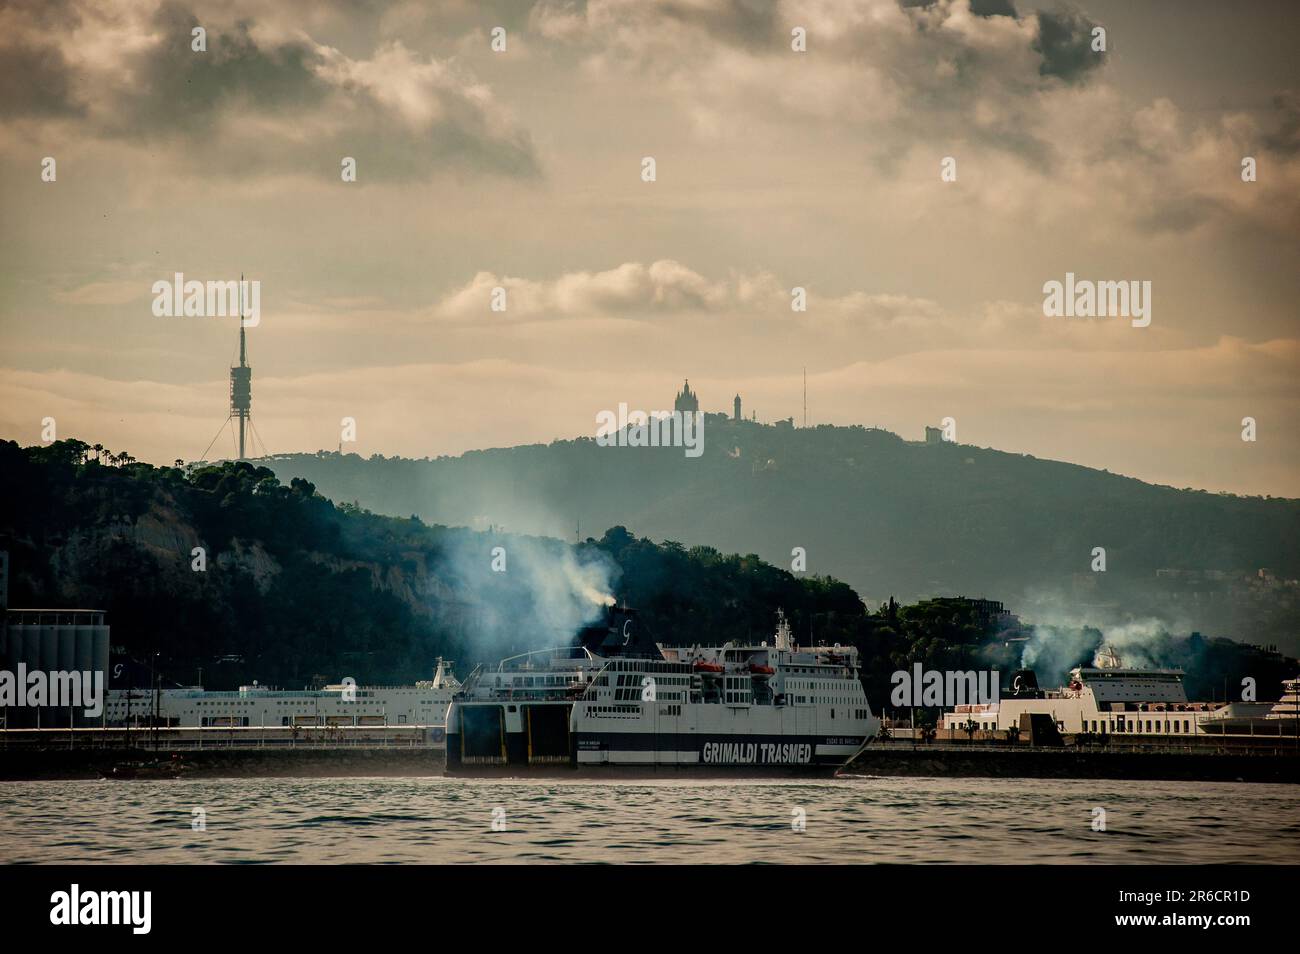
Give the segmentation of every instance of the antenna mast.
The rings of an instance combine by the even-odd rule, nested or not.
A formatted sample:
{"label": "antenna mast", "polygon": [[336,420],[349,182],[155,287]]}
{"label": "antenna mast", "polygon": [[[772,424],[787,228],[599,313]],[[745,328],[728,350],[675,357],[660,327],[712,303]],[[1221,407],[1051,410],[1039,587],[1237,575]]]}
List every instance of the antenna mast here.
{"label": "antenna mast", "polygon": [[251,414],[251,369],[247,364],[244,320],[245,316],[243,292],[244,292],[244,278],[242,272],[239,287],[239,310],[240,342],[239,365],[230,369],[230,416],[238,419],[238,447],[239,460],[244,460],[246,456],[245,447],[246,442],[245,430]]}

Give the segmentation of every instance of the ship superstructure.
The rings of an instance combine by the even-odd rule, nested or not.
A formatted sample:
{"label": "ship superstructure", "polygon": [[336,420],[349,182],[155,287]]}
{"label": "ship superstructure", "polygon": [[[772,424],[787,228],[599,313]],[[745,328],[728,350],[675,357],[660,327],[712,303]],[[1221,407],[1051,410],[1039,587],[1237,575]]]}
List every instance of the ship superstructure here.
{"label": "ship superstructure", "polygon": [[281,690],[255,684],[241,687],[236,691],[211,691],[196,687],[169,689],[117,689],[107,692],[103,722],[108,727],[157,723],[169,727],[225,727],[229,728],[343,726],[444,726],[448,703],[461,685],[450,662],[439,659],[433,679],[404,686],[367,686],[341,683],[310,690]]}
{"label": "ship superstructure", "polygon": [[[1219,734],[1286,734],[1280,721],[1269,729],[1262,724],[1273,709],[1280,713],[1272,718],[1284,719],[1286,697],[1276,706],[1268,703],[1188,701],[1183,683],[1184,673],[1179,669],[1149,669],[1127,668],[1113,648],[1103,647],[1089,666],[1074,667],[1065,686],[1051,690],[1039,689],[1033,670],[1021,670],[1011,675],[1010,691],[993,703],[961,705],[943,714],[940,727],[948,731],[1003,732],[1023,728],[1022,716],[1050,716],[1060,733],[1101,735],[1186,737]],[[1288,686],[1300,680],[1287,680]]]}
{"label": "ship superstructure", "polygon": [[729,643],[714,647],[666,647],[647,640],[632,610],[612,610],[607,625],[586,630],[576,647],[515,657],[490,671],[475,673],[447,711],[448,770],[506,769],[548,766],[595,767],[709,767],[763,771],[790,769],[834,769],[846,763],[879,728],[859,680],[855,647],[798,647],[782,613],[773,640],[751,644]]}
{"label": "ship superstructure", "polygon": [[1283,690],[1282,695],[1278,702],[1271,707],[1269,712],[1263,717],[1267,720],[1272,721],[1295,723],[1300,720],[1300,677],[1293,679],[1283,680]]}

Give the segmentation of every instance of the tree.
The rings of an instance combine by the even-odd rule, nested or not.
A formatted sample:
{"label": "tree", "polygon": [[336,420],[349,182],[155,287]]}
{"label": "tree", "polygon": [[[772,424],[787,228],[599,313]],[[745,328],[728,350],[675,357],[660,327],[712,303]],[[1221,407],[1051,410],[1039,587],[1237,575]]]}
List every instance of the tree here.
{"label": "tree", "polygon": [[84,464],[89,447],[86,443],[75,439],[68,439],[62,442],[66,447],[68,451],[70,462],[77,464]]}

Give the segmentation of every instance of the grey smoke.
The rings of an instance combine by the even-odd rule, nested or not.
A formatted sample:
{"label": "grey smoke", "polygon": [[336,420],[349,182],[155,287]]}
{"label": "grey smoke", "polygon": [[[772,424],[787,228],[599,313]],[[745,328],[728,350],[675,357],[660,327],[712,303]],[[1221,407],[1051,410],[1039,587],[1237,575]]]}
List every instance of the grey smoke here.
{"label": "grey smoke", "polygon": [[1153,617],[1124,623],[1100,627],[1075,623],[1053,622],[1034,624],[1031,636],[1022,653],[1021,667],[1034,669],[1043,685],[1063,683],[1070,669],[1079,665],[1094,666],[1097,653],[1103,645],[1112,647],[1126,668],[1174,668],[1180,663],[1171,656],[1171,636],[1168,624]]}
{"label": "grey smoke", "polygon": [[1064,684],[1070,670],[1076,666],[1094,666],[1096,655],[1103,645],[1112,647],[1126,668],[1185,668],[1189,661],[1187,642],[1174,634],[1187,629],[1167,620],[1155,617],[1131,618],[1105,618],[1108,614],[1096,611],[1069,611],[1057,605],[1034,614],[1036,618],[1029,627],[1030,636],[1021,653],[1021,667],[1034,669],[1040,684],[1046,687]]}
{"label": "grey smoke", "polygon": [[[613,586],[621,571],[609,555],[593,546],[575,546],[550,538],[454,530],[447,533],[439,556],[432,567],[433,575],[452,589],[458,601],[471,607],[469,649],[480,661],[489,662],[510,654],[568,644],[581,628],[601,619],[605,607],[613,603]],[[504,571],[493,570],[494,552],[495,547],[504,548]]]}
{"label": "grey smoke", "polygon": [[1041,686],[1050,687],[1063,684],[1070,669],[1085,662],[1090,662],[1103,641],[1101,631],[1091,627],[1052,623],[1042,623],[1033,625],[1029,642],[1025,644],[1020,661],[1021,668],[1034,669]]}

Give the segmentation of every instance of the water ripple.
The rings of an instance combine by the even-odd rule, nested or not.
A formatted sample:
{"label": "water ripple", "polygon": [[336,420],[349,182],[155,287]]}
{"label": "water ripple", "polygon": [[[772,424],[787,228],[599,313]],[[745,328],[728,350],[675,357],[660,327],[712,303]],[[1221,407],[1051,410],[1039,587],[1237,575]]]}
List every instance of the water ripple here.
{"label": "water ripple", "polygon": [[[926,779],[861,776],[823,781],[559,781],[552,779],[251,779],[0,783],[0,858],[13,863],[464,863],[571,862],[604,863],[991,863],[1026,862],[1074,863],[1296,863],[1300,858],[1300,790],[1290,786],[1168,782],[1036,781],[1031,789],[1015,779]],[[1097,808],[1105,810],[1105,831],[1093,830]],[[196,807],[205,823],[196,829]]]}

